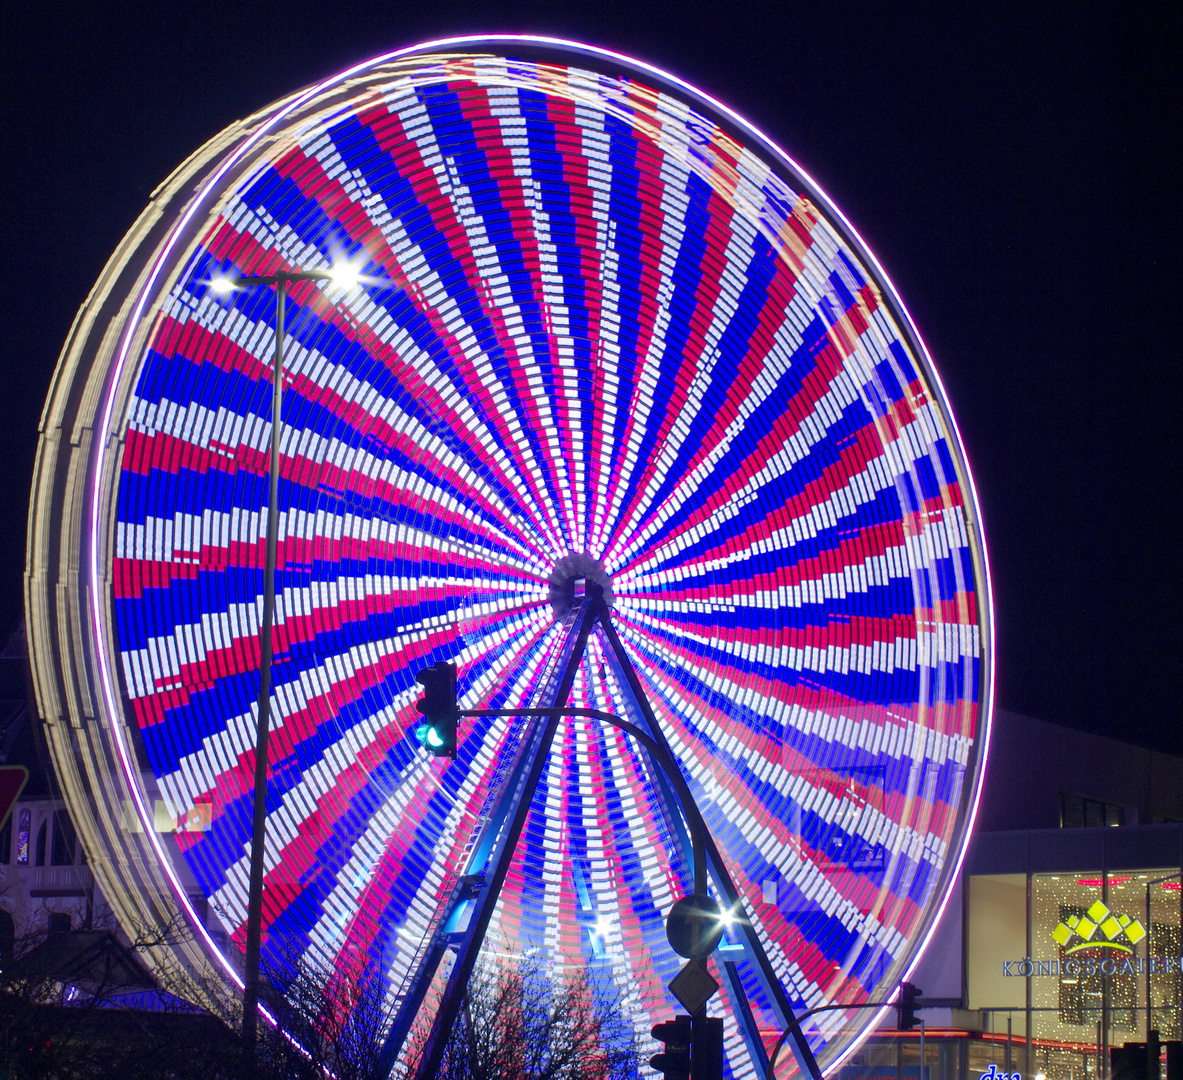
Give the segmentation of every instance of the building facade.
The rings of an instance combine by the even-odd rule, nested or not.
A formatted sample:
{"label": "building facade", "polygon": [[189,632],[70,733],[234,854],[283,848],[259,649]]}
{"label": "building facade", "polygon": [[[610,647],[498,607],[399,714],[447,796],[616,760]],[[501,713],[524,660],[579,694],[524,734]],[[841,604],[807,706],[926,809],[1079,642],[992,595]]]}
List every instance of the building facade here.
{"label": "building facade", "polygon": [[1111,1047],[1145,1040],[1152,1029],[1164,1040],[1180,1040],[1183,897],[1183,759],[999,710],[977,826],[957,888],[911,981],[923,991],[924,1034],[883,1029],[844,1068],[845,1077],[921,1077],[921,1042],[924,1046],[924,1080],[950,1080],[1003,1074],[1036,1080],[1107,1080]]}

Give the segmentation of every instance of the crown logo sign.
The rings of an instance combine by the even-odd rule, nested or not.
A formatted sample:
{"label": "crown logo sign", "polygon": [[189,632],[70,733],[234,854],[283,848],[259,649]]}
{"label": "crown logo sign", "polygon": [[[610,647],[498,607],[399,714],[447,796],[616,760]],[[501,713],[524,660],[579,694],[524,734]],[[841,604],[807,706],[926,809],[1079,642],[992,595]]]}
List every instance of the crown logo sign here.
{"label": "crown logo sign", "polygon": [[1088,909],[1084,916],[1071,916],[1059,923],[1052,932],[1052,937],[1062,946],[1067,946],[1075,937],[1081,940],[1067,948],[1067,954],[1083,949],[1100,947],[1131,953],[1132,947],[1146,938],[1146,931],[1138,919],[1124,914],[1114,914],[1102,901],[1097,900]]}

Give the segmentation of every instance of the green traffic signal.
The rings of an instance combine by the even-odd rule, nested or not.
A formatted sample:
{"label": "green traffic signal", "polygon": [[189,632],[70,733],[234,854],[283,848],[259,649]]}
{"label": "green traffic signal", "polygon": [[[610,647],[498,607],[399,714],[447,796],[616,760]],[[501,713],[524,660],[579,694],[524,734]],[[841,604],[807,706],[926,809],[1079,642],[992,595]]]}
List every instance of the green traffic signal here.
{"label": "green traffic signal", "polygon": [[458,712],[456,686],[456,665],[451,662],[438,662],[432,666],[419,671],[415,678],[424,688],[424,694],[416,707],[424,716],[424,722],[415,732],[421,743],[435,756],[455,757],[457,746],[457,728]]}

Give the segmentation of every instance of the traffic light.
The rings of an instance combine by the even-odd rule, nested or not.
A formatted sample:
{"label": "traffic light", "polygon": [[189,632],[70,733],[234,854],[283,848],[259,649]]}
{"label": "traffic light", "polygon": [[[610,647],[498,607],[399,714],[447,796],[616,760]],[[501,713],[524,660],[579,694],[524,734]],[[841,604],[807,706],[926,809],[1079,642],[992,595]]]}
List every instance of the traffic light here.
{"label": "traffic light", "polygon": [[691,1080],[722,1080],[723,1070],[723,1019],[710,1017],[701,1012],[693,1016],[692,1030]]}
{"label": "traffic light", "polygon": [[673,1020],[656,1024],[652,1028],[652,1034],[654,1038],[665,1045],[665,1050],[651,1057],[650,1066],[662,1074],[665,1080],[691,1080],[691,1047],[692,1025],[691,1016],[679,1015]]}
{"label": "traffic light", "polygon": [[1110,1048],[1111,1080],[1158,1080],[1162,1077],[1161,1066],[1162,1050],[1166,1050],[1166,1080],[1183,1080],[1180,1075],[1183,1056],[1183,1044],[1177,1041],[1162,1041],[1157,1030],[1151,1029],[1147,1042],[1127,1042],[1123,1046]]}
{"label": "traffic light", "polygon": [[896,1002],[897,1020],[897,1031],[910,1030],[920,1021],[916,1014],[916,1010],[919,1006],[918,1002],[923,991],[909,982],[901,982]]}
{"label": "traffic light", "polygon": [[1145,1043],[1127,1043],[1120,1047],[1114,1046],[1110,1047],[1110,1074],[1113,1080],[1148,1080],[1147,1059],[1147,1049]]}
{"label": "traffic light", "polygon": [[456,664],[449,662],[438,662],[431,667],[420,670],[415,680],[424,686],[424,693],[416,708],[424,715],[424,722],[416,729],[416,735],[424,746],[435,756],[455,757],[457,744],[457,723],[458,715],[456,685]]}

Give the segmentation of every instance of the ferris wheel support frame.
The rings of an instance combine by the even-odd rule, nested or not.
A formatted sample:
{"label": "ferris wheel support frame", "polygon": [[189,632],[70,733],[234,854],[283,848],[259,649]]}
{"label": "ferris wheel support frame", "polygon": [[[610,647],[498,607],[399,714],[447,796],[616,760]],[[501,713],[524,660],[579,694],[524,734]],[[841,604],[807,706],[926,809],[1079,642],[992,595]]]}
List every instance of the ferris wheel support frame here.
{"label": "ferris wheel support frame", "polygon": [[[802,1071],[813,1080],[822,1080],[820,1069],[727,870],[611,622],[601,587],[589,584],[587,599],[570,611],[562,649],[563,671],[549,707],[499,710],[460,710],[460,716],[533,716],[543,718],[525,740],[501,788],[496,808],[486,821],[465,870],[453,888],[427,950],[423,954],[384,1045],[380,1071],[390,1074],[445,952],[455,947],[457,955],[416,1071],[416,1080],[435,1076],[525,821],[561,715],[589,716],[612,724],[638,740],[646,754],[663,814],[692,866],[694,893],[706,895],[708,871],[744,938],[736,950],[743,953],[782,1018],[782,1028]],[[642,723],[635,724],[607,711],[564,707],[593,627],[600,624],[628,706]],[[735,1005],[741,1032],[754,1066],[767,1068],[768,1056],[757,1030],[735,959],[719,960]],[[474,903],[465,931],[457,931],[460,918],[469,902]]]}
{"label": "ferris wheel support frame", "polygon": [[[465,873],[449,901],[452,906],[413,979],[411,995],[419,998],[411,1010],[409,999],[400,1010],[383,1051],[383,1064],[392,1068],[445,949],[451,944],[439,937],[460,910],[465,898],[459,894],[466,878],[476,887],[472,910],[430,1031],[415,1074],[416,1080],[428,1080],[435,1077],[510,864],[510,860],[522,832],[559,721],[561,709],[566,706],[597,612],[595,603],[586,603],[572,610],[563,647],[565,660],[549,706],[552,711],[523,741],[492,817],[488,820]],[[489,860],[480,865],[486,851]]]}
{"label": "ferris wheel support frame", "polygon": [[[737,949],[749,963],[781,1022],[781,1027],[803,1074],[815,1080],[822,1080],[822,1073],[782,984],[746,911],[742,898],[709,831],[704,828],[707,867],[727,910],[732,913],[740,938]],[[672,752],[649,703],[647,695],[606,611],[600,624],[628,706],[635,710],[663,755],[672,759]],[[736,961],[727,958],[721,964],[753,1064],[758,1068],[767,1066],[768,1055],[757,1030]],[[657,779],[658,801],[665,803],[664,810],[670,817],[669,792],[663,789],[661,770],[652,770]],[[692,812],[698,814],[697,806],[691,801]]]}

